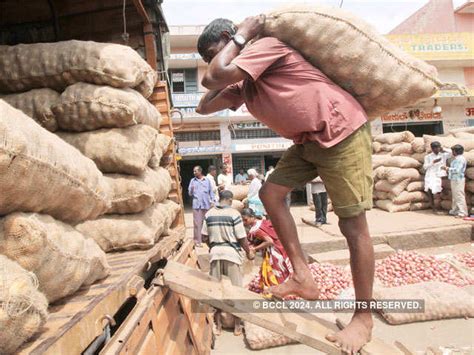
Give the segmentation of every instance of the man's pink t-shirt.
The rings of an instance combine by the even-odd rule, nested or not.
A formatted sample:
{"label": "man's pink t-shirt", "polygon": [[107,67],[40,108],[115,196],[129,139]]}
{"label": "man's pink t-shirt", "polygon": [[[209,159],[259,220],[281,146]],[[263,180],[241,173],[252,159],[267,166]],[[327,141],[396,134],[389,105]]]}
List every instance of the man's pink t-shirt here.
{"label": "man's pink t-shirt", "polygon": [[232,109],[236,109],[244,103],[252,115],[283,137],[293,140],[297,144],[309,142],[317,142],[320,146],[327,148],[331,147],[342,141],[367,122],[366,113],[359,103],[347,92],[335,84],[324,74],[308,62],[296,51],[275,38],[267,37],[258,40],[244,48],[238,56],[231,62],[249,74],[249,78],[241,82],[231,85],[223,91],[223,96],[232,102]]}

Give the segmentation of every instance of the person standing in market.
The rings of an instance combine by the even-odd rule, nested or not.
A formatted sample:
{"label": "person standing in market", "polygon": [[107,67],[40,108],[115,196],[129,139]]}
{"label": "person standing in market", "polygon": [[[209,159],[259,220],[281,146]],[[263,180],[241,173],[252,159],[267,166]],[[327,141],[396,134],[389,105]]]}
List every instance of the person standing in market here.
{"label": "person standing in market", "polygon": [[328,197],[322,178],[318,176],[318,177],[311,181],[311,191],[314,205],[315,209],[315,226],[319,227],[324,224],[327,224],[327,219]]}
{"label": "person standing in market", "polygon": [[214,203],[214,193],[212,189],[211,183],[202,173],[202,168],[199,166],[195,166],[193,170],[194,177],[190,182],[188,189],[189,196],[192,198],[193,220],[193,225],[194,229],[193,234],[194,242],[197,247],[201,247],[202,243],[202,234],[201,234],[203,222],[205,215]]}
{"label": "person standing in market", "polygon": [[245,172],[244,169],[240,169],[238,174],[235,177],[235,184],[245,184],[248,180],[248,176]]}
{"label": "person standing in market", "polygon": [[258,172],[254,169],[248,169],[247,173],[251,182],[250,183],[248,192],[247,197],[248,203],[248,207],[253,210],[256,216],[263,217],[266,213],[262,202],[259,196],[259,193],[262,186],[262,183],[258,176]]}
{"label": "person standing in market", "polygon": [[218,187],[219,191],[222,191],[230,188],[230,187],[233,183],[233,179],[230,168],[226,163],[223,167],[221,174],[219,174],[217,179],[218,183]]}
{"label": "person standing in market", "polygon": [[265,181],[267,181],[269,177],[273,172],[274,170],[274,166],[269,166],[269,168],[265,175]]}
{"label": "person standing in market", "polygon": [[441,202],[442,182],[442,178],[447,176],[445,169],[447,161],[452,155],[448,152],[444,151],[439,141],[435,141],[430,144],[432,152],[425,156],[423,168],[424,168],[425,172],[424,188],[428,195],[434,213],[439,213]]}
{"label": "person standing in market", "polygon": [[[210,252],[210,275],[220,280],[225,276],[229,277],[232,285],[242,287],[242,272],[241,267],[243,260],[243,256],[242,249],[246,254],[248,259],[254,259],[255,253],[250,248],[246,237],[246,233],[240,213],[232,207],[233,195],[231,191],[224,190],[220,194],[219,204],[212,208],[206,213],[202,230],[202,234],[208,237]],[[220,335],[222,327],[221,313],[218,309],[215,314],[218,335]],[[242,326],[239,318],[235,318],[234,335],[238,336],[242,334]]]}
{"label": "person standing in market", "polygon": [[206,177],[210,181],[213,193],[214,193],[214,202],[216,202],[217,203],[219,201],[219,197],[217,185],[216,183],[217,169],[214,165],[210,165],[208,168],[208,173]]}
{"label": "person standing in market", "polygon": [[465,194],[465,173],[467,165],[467,161],[463,155],[464,151],[464,147],[458,144],[451,147],[453,158],[449,167],[444,166],[443,169],[448,172],[448,177],[450,181],[452,197],[452,207],[448,214],[461,218],[468,216],[467,206]]}
{"label": "person standing in market", "polygon": [[[254,39],[263,30],[265,16],[249,17],[237,27],[230,20],[216,19],[208,25],[198,39],[198,52],[209,65],[201,83],[210,90],[202,98],[196,111],[202,114],[208,114],[228,108],[236,109],[244,103],[252,115],[282,137],[293,140],[295,144],[286,151],[260,191],[260,197],[292,264],[294,273],[286,282],[269,288],[268,292],[280,298],[293,295],[309,300],[319,299],[319,288],[313,278],[299,240],[295,222],[286,203],[286,195],[295,188],[301,187],[321,175],[333,203],[334,210],[339,219],[339,226],[348,243],[356,300],[372,300],[374,272],[374,253],[365,211],[371,209],[373,184],[371,157],[371,132],[366,113],[360,104],[347,92],[332,82],[327,76],[304,59],[302,55],[276,38],[268,37]],[[341,331],[327,335],[327,339],[341,348],[344,352],[355,353],[371,338],[373,323],[371,311],[358,307],[349,324]]]}

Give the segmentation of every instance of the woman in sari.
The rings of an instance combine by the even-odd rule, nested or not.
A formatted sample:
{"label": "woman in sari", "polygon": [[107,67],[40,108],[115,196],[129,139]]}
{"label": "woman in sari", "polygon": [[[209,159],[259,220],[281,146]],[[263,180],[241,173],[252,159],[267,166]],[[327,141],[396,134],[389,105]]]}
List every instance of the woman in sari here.
{"label": "woman in sari", "polygon": [[259,291],[262,292],[267,288],[283,283],[287,280],[292,272],[292,266],[286,252],[283,247],[270,221],[268,220],[260,220],[252,209],[248,208],[242,211],[242,218],[245,226],[249,229],[248,238],[251,248],[255,252],[262,251],[263,261],[259,273]]}

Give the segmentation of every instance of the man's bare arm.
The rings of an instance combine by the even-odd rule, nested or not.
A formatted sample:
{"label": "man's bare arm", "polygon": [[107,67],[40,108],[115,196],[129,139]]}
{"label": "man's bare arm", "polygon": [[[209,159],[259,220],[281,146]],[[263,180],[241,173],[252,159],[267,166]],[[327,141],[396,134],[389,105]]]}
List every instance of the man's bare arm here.
{"label": "man's bare arm", "polygon": [[218,90],[212,90],[208,92],[202,97],[198,106],[196,109],[196,113],[204,115],[209,114],[223,110],[231,107],[232,105],[231,100],[227,99],[221,94],[224,89]]}

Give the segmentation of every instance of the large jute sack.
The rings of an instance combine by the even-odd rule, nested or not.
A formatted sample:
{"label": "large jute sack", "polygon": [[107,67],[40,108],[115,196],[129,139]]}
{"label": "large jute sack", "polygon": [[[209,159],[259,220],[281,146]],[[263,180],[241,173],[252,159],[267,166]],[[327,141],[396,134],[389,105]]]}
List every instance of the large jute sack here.
{"label": "large jute sack", "polygon": [[232,203],[232,208],[233,208],[239,211],[240,212],[242,212],[245,207],[244,203],[238,200],[233,200]]}
{"label": "large jute sack", "polygon": [[410,209],[410,203],[402,204],[395,204],[389,199],[385,200],[376,200],[375,203],[376,207],[389,212],[391,213],[409,211]]}
{"label": "large jute sack", "polygon": [[453,133],[454,137],[464,139],[474,140],[474,133],[462,132]]}
{"label": "large jute sack", "polygon": [[102,175],[93,162],[85,157],[77,150],[43,128],[25,114],[0,100],[0,215],[16,211],[40,212],[49,214],[58,219],[70,222],[76,222],[96,217],[104,213],[110,204],[107,188]]}
{"label": "large jute sack", "polygon": [[380,191],[389,193],[392,195],[397,196],[401,194],[407,187],[410,182],[410,179],[406,179],[394,184],[389,183],[387,180],[380,180],[375,183],[374,187],[376,191]]}
{"label": "large jute sack", "polygon": [[473,180],[474,180],[474,167],[468,167],[466,170],[465,174],[466,178]]}
{"label": "large jute sack", "polygon": [[161,118],[160,111],[138,92],[129,88],[116,88],[108,86],[102,86],[81,82],[69,86],[61,95],[57,103],[51,107],[60,128],[67,131],[74,131],[79,132],[96,130],[102,128],[121,128],[141,123],[159,129]]}
{"label": "large jute sack", "polygon": [[166,169],[159,167],[155,170],[148,167],[141,175],[137,176],[118,174],[109,174],[105,175],[107,182],[110,186],[112,203],[110,208],[106,214],[119,214],[138,213],[143,211],[149,207],[155,202],[161,202],[167,198],[171,189],[172,180],[170,174]]}
{"label": "large jute sack", "polygon": [[381,144],[381,152],[390,153],[391,153],[391,151],[397,147],[400,143],[388,144],[384,144],[377,142],[373,142]]}
{"label": "large jute sack", "polygon": [[378,142],[373,142],[372,145],[372,150],[374,154],[379,153],[382,149],[382,144]]}
{"label": "large jute sack", "polygon": [[41,292],[37,290],[38,285],[38,281],[33,273],[29,272],[16,263],[0,253],[0,354],[14,354],[18,348],[40,330],[47,320],[48,314],[47,310],[48,304],[46,298]]}
{"label": "large jute sack", "polygon": [[466,181],[465,186],[465,190],[470,192],[473,193],[474,193],[474,181],[472,180],[468,181]]}
{"label": "large jute sack", "polygon": [[428,197],[426,193],[422,191],[412,191],[414,192],[403,191],[401,194],[397,195],[391,195],[390,197],[393,203],[399,205],[403,205],[407,203],[423,202],[427,202],[429,201]]}
{"label": "large jute sack", "polygon": [[25,269],[32,272],[37,276],[39,283],[39,290],[44,293],[50,303],[74,293],[83,285],[88,285],[98,280],[106,277],[109,273],[109,267],[105,254],[92,239],[87,239],[80,233],[72,227],[54,219],[47,215],[18,213],[14,213],[5,217],[0,223],[0,253],[19,263]]}
{"label": "large jute sack", "polygon": [[152,169],[158,168],[161,164],[161,160],[164,154],[168,151],[172,141],[171,137],[167,135],[162,134],[158,134],[156,140],[154,149],[152,155],[148,164]]}
{"label": "large jute sack", "polygon": [[59,98],[59,93],[53,90],[46,88],[36,89],[27,92],[15,94],[5,95],[4,96],[0,95],[0,99],[2,99],[12,106],[20,110],[30,117],[32,118],[49,131],[56,131],[58,128],[57,122],[51,109],[51,106],[55,104]]}
{"label": "large jute sack", "polygon": [[389,183],[394,184],[403,180],[408,179],[411,181],[418,181],[421,175],[419,171],[413,168],[403,169],[395,167],[388,167],[380,166],[374,170],[375,175],[376,173],[377,178],[381,180],[386,179]]}
{"label": "large jute sack", "polygon": [[163,231],[161,235],[157,234],[155,240],[156,241],[163,235],[169,235],[169,230],[173,224],[182,208],[180,205],[170,200],[166,200],[160,203],[158,207],[162,214],[165,216],[164,227]]}
{"label": "large jute sack", "polygon": [[474,126],[470,126],[468,127],[464,127],[450,130],[449,133],[453,135],[456,135],[458,133],[467,133],[474,134]]}
{"label": "large jute sack", "polygon": [[233,193],[233,199],[241,201],[247,197],[249,189],[249,185],[232,185],[227,189]]}
{"label": "large jute sack", "polygon": [[406,168],[417,168],[421,167],[421,163],[418,161],[410,157],[402,156],[380,155],[375,155],[372,164],[374,168],[381,166],[389,167]]}
{"label": "large jute sack", "polygon": [[313,65],[320,69],[337,84],[352,94],[362,105],[371,118],[398,108],[413,104],[419,100],[433,95],[442,83],[437,78],[436,68],[407,54],[386,39],[365,21],[342,9],[331,7],[301,5],[288,7],[268,14],[263,34],[275,37],[301,52]]}
{"label": "large jute sack", "polygon": [[406,189],[408,192],[419,191],[424,191],[424,181],[412,181],[414,182],[410,182],[407,186]]}
{"label": "large jute sack", "polygon": [[402,142],[402,143],[397,144],[395,148],[391,151],[391,155],[394,156],[399,156],[405,154],[409,155],[413,153],[412,147],[411,143],[406,142]]}
{"label": "large jute sack", "polygon": [[421,137],[416,137],[411,143],[412,149],[414,153],[423,153],[425,152],[425,148],[424,139]]}
{"label": "large jute sack", "polygon": [[410,211],[416,211],[430,209],[431,207],[430,203],[428,202],[415,202],[410,204]]}
{"label": "large jute sack", "polygon": [[450,198],[449,200],[442,200],[440,204],[442,209],[447,211],[451,210],[452,206],[452,202]]}
{"label": "large jute sack", "polygon": [[469,167],[474,166],[474,151],[470,152],[466,152],[463,154],[467,162],[467,166]]}
{"label": "large jute sack", "polygon": [[139,175],[144,172],[153,153],[157,132],[154,128],[144,125],[136,125],[131,127],[123,128],[101,129],[96,131],[79,133],[74,133],[56,132],[61,138],[78,149],[83,154],[94,161],[98,168],[105,173],[115,173]]}
{"label": "large jute sack", "polygon": [[406,142],[411,143],[415,138],[415,137],[412,132],[408,131],[402,131],[404,132],[385,133],[378,135],[374,137],[374,141],[379,142],[383,144],[388,144],[392,145],[398,143]]}
{"label": "large jute sack", "polygon": [[451,147],[457,144],[461,144],[466,152],[474,150],[474,140],[451,137],[445,137],[426,135],[422,135],[425,143],[425,148],[426,152],[431,152],[431,148],[430,146],[432,142],[437,141],[446,149],[450,151]]}
{"label": "large jute sack", "polygon": [[420,168],[424,162],[424,159],[426,155],[426,153],[413,153],[411,154],[403,154],[400,156],[405,156],[414,159],[420,163]]}
{"label": "large jute sack", "polygon": [[474,298],[462,288],[443,282],[425,282],[408,285],[388,288],[375,287],[374,291],[374,300],[424,300],[424,312],[403,313],[380,310],[381,314],[389,324],[402,324],[423,321],[453,318],[474,317]]}
{"label": "large jute sack", "polygon": [[384,200],[389,199],[390,194],[387,192],[383,191],[375,190],[373,194],[374,201],[375,200]]}
{"label": "large jute sack", "polygon": [[146,97],[150,96],[152,92],[157,79],[157,74],[145,60],[141,58],[139,54],[129,46],[107,43],[71,40],[62,42],[48,43],[22,44],[11,46],[0,46],[0,92],[15,92],[26,91],[34,88],[49,87],[60,91],[69,85],[79,82],[87,82],[102,85],[108,85],[121,88],[126,87],[135,88]]}
{"label": "large jute sack", "polygon": [[108,215],[76,225],[76,229],[87,237],[94,239],[104,252],[109,252],[119,250],[144,249],[150,248],[154,245],[155,241],[165,230],[165,223],[168,218],[161,204],[155,204],[139,214],[115,215]]}
{"label": "large jute sack", "polygon": [[271,331],[261,327],[248,322],[244,322],[245,332],[245,337],[249,346],[252,350],[256,350],[263,349],[297,343],[297,342],[280,334]]}

